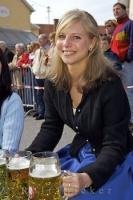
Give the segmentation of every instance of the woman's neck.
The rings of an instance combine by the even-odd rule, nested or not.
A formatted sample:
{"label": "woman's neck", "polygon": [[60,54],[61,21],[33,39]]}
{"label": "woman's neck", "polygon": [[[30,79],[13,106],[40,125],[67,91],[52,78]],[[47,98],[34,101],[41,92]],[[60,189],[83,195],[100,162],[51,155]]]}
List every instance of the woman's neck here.
{"label": "woman's neck", "polygon": [[68,66],[68,70],[70,74],[72,80],[72,84],[75,85],[77,84],[75,83],[78,83],[80,78],[81,78],[84,72],[85,67],[70,66]]}

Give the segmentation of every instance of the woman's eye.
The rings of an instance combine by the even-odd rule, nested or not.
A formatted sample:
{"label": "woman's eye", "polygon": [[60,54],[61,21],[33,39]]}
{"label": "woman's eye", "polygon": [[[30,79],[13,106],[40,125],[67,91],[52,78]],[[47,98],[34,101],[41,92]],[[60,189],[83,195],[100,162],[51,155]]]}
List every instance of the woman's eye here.
{"label": "woman's eye", "polygon": [[63,34],[60,34],[58,37],[59,40],[65,40],[67,38],[71,41],[76,41],[81,39],[81,37],[77,35],[69,36],[69,37]]}
{"label": "woman's eye", "polygon": [[62,34],[57,37],[60,39],[65,39],[65,35]]}
{"label": "woman's eye", "polygon": [[73,40],[78,40],[82,38],[79,36],[73,36]]}

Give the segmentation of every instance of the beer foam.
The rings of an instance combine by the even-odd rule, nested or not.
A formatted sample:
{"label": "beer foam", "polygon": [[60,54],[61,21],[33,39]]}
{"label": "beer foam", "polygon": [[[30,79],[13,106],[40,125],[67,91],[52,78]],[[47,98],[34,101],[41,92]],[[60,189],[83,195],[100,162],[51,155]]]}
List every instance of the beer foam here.
{"label": "beer foam", "polygon": [[36,178],[50,178],[59,176],[61,174],[61,170],[57,169],[56,165],[41,165],[37,164],[33,170],[34,171],[30,172],[30,176]]}
{"label": "beer foam", "polygon": [[4,158],[0,158],[0,165],[2,165],[6,164],[6,159]]}
{"label": "beer foam", "polygon": [[25,158],[19,157],[14,157],[16,158],[11,158],[11,160],[9,162],[7,166],[8,169],[12,170],[16,170],[29,168],[30,162],[31,161]]}

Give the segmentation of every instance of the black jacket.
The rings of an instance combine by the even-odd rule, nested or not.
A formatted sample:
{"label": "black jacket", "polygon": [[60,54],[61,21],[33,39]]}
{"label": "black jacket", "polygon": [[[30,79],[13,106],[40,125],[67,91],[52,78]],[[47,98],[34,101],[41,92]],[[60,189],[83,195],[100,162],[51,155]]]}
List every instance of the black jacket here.
{"label": "black jacket", "polygon": [[113,53],[115,52],[112,52],[110,48],[108,50],[104,51],[104,53],[105,57],[106,57],[111,61],[113,62],[113,66],[116,70],[120,71],[118,70],[122,70],[122,64],[118,56],[117,55],[117,54]]}
{"label": "black jacket", "polygon": [[42,125],[39,133],[31,145],[28,149],[34,152],[49,150],[53,150],[59,141],[62,135],[64,123],[73,129],[77,133],[74,138],[71,145],[71,156],[76,157],[79,150],[85,143],[89,142],[92,146],[97,158],[95,162],[87,166],[80,170],[80,172],[87,172],[93,180],[92,188],[96,189],[100,187],[107,181],[114,171],[117,165],[121,163],[128,151],[128,133],[129,135],[128,125],[130,118],[130,112],[128,100],[120,79],[120,78],[115,75],[108,80],[103,82],[97,89],[89,90],[83,94],[82,100],[76,111],[75,115],[73,114],[72,105],[71,99],[69,93],[62,90],[57,90],[50,81],[45,81],[45,93],[44,97],[46,106],[45,121]]}
{"label": "black jacket", "polygon": [[6,48],[3,54],[6,61],[8,63],[12,62],[14,55],[14,53],[7,48]]}

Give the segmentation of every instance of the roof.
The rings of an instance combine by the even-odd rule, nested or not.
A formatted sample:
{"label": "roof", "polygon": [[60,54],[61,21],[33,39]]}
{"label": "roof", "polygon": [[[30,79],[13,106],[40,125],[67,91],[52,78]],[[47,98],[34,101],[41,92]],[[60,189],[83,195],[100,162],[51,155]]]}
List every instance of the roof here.
{"label": "roof", "polygon": [[25,45],[31,42],[32,41],[33,41],[37,40],[37,36],[31,32],[30,31],[26,31],[13,29],[4,28],[0,27],[0,40],[1,40],[6,42],[8,47],[14,47],[16,43],[24,43]]}
{"label": "roof", "polygon": [[31,5],[25,0],[21,0],[24,5],[32,12],[34,12],[35,11]]}
{"label": "roof", "polygon": [[99,28],[99,33],[105,33],[105,26],[104,25],[100,25]]}

